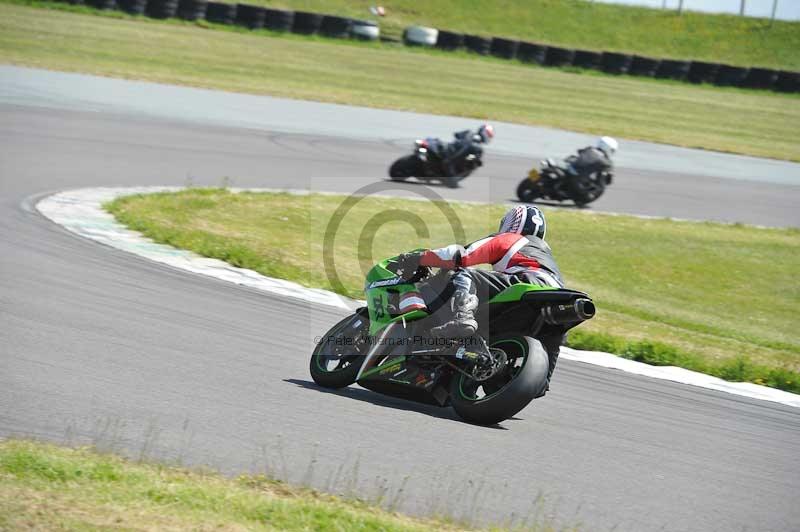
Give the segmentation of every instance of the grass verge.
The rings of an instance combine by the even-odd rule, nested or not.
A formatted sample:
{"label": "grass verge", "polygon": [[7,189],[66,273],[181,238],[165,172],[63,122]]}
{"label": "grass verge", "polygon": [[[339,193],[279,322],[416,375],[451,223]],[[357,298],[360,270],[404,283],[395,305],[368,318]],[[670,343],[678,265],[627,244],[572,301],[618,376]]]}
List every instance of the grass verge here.
{"label": "grass verge", "polygon": [[[660,10],[621,5],[612,5],[581,0],[438,0],[434,2],[420,2],[416,0],[385,0],[380,3],[386,8],[387,16],[379,20],[383,31],[399,36],[405,27],[415,24],[487,36],[509,37],[577,48],[637,53],[654,56],[724,62],[745,66],[767,66],[786,69],[800,69],[800,22],[775,21],[773,25],[766,19],[702,13],[689,11],[679,15],[675,10]],[[252,0],[253,4],[344,15],[360,18],[367,16],[369,6],[375,5],[374,0]]]}
{"label": "grass verge", "polygon": [[19,440],[0,440],[0,530],[94,530],[119,529],[142,530],[309,530],[390,531],[457,530],[455,526],[444,521],[410,518],[361,502],[322,494],[309,489],[297,488],[260,476],[244,476],[231,480],[215,474],[151,464],[135,463],[107,454],[101,454],[87,448],[75,449]]}
{"label": "grass verge", "polygon": [[[793,229],[762,229],[738,225],[681,222],[548,209],[548,237],[569,286],[589,292],[598,304],[599,315],[570,336],[572,346],[605,350],[652,364],[681,366],[733,380],[745,380],[800,393],[800,341],[796,328],[796,309],[800,307],[800,287],[793,280],[800,276],[800,231]],[[302,196],[277,193],[232,193],[223,189],[190,189],[182,192],[123,197],[106,206],[121,222],[155,240],[275,277],[291,280],[310,287],[333,288],[322,262],[325,229],[344,197],[325,195]],[[376,260],[409,249],[447,245],[456,240],[451,221],[463,227],[467,243],[494,231],[505,206],[450,203],[455,217],[443,216],[438,204],[372,197],[359,201],[343,219],[333,241],[335,269],[345,288],[344,295],[360,298],[364,274]],[[421,231],[394,216],[399,209],[403,220],[418,219],[426,227]]]}
{"label": "grass verge", "polygon": [[276,96],[544,125],[571,130],[759,156],[800,161],[800,95],[714,87],[537,67],[513,61],[387,45],[273,34],[226,27],[226,31],[209,31],[208,23],[196,24],[173,20],[161,21],[106,12],[100,16],[62,11],[80,9],[66,4],[33,3],[60,9],[40,9],[6,1],[0,3],[0,62],[28,66]]}

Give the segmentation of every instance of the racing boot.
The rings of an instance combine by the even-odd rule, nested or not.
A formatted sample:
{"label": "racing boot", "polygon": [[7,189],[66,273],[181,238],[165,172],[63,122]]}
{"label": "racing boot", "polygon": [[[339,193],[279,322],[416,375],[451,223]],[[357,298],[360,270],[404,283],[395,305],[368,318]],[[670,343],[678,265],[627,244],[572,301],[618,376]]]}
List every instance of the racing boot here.
{"label": "racing boot", "polygon": [[475,316],[475,310],[477,309],[479,301],[476,295],[470,294],[468,290],[460,287],[452,294],[451,303],[452,319],[439,326],[432,328],[430,332],[432,336],[448,339],[461,339],[469,337],[477,332],[478,326]]}

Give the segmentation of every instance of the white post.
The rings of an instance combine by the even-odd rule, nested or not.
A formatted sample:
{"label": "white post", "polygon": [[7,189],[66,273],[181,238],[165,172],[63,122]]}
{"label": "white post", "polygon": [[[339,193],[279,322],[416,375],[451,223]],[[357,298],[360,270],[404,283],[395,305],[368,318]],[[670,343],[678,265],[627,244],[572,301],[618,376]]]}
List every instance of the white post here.
{"label": "white post", "polygon": [[743,16],[745,12],[745,10],[746,0],[741,0],[740,5],[740,16]]}
{"label": "white post", "polygon": [[683,6],[684,2],[684,0],[680,0],[679,2],[678,11],[679,14],[682,13]]}

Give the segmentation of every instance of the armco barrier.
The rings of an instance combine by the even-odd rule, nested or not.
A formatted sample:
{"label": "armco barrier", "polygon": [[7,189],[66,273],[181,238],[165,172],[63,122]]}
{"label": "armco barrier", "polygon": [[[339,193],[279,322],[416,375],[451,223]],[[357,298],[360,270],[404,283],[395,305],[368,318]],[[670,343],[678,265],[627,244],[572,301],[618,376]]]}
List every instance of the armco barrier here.
{"label": "armco barrier", "polygon": [[146,15],[152,18],[163,19],[174,17],[177,11],[178,4],[178,0],[148,0],[147,6],[145,12]]}
{"label": "armco barrier", "polygon": [[496,57],[507,59],[513,59],[517,53],[519,45],[519,41],[496,37],[491,40],[490,49],[490,54]]}
{"label": "armco barrier", "polygon": [[364,40],[378,40],[380,37],[380,29],[376,23],[367,21],[358,20],[354,20],[351,29],[351,36],[357,39]]}
{"label": "armco barrier", "polygon": [[663,79],[684,80],[686,79],[691,64],[687,61],[675,60],[666,60],[662,60],[656,72],[655,77]]}
{"label": "armco barrier", "polygon": [[323,16],[324,15],[310,12],[296,11],[294,17],[293,25],[291,31],[295,33],[308,35],[315,34],[319,31]]}
{"label": "armco barrier", "polygon": [[627,74],[633,61],[633,55],[611,52],[603,52],[601,61],[602,69],[604,72],[612,74]]}
{"label": "armco barrier", "polygon": [[601,65],[602,53],[593,51],[581,50],[576,50],[572,62],[573,66],[588,69],[593,69],[597,68]]}
{"label": "armco barrier", "polygon": [[452,32],[444,30],[440,30],[437,37],[436,47],[445,50],[454,50],[463,46],[464,44],[464,34]]}
{"label": "armco barrier", "polygon": [[687,76],[688,81],[695,83],[710,83],[715,80],[720,67],[720,64],[698,61],[692,61]]}
{"label": "armco barrier", "polygon": [[411,26],[406,28],[403,35],[403,40],[407,45],[416,46],[434,46],[438,37],[438,30],[434,28],[430,28],[421,26]]}
{"label": "armco barrier", "polygon": [[266,8],[265,11],[265,18],[264,27],[274,31],[291,31],[293,26],[295,13],[292,11],[278,9]]}
{"label": "armco barrier", "polygon": [[464,35],[464,45],[467,50],[482,55],[487,55],[490,49],[491,43],[490,39],[489,39],[475,35]]}
{"label": "armco barrier", "polygon": [[263,7],[246,4],[237,4],[235,24],[246,27],[250,29],[260,29],[264,27],[266,13]]}
{"label": "armco barrier", "polygon": [[725,65],[720,65],[715,77],[713,83],[720,86],[740,86],[742,82],[747,76],[749,72],[748,68]]}
{"label": "armco barrier", "polygon": [[778,71],[772,69],[756,68],[751,68],[747,75],[740,84],[741,87],[749,88],[770,89],[774,86],[778,76]]}
{"label": "armco barrier", "polygon": [[190,21],[201,20],[205,18],[208,3],[207,0],[179,0],[177,15],[179,18]]}
{"label": "armco barrier", "polygon": [[144,12],[147,4],[147,0],[117,0],[117,8],[126,13],[133,15],[142,15]]}
{"label": "armco barrier", "polygon": [[642,56],[634,55],[629,70],[629,74],[639,76],[650,77],[654,77],[659,67],[661,62],[659,59],[655,59]]}
{"label": "armco barrier", "polygon": [[571,49],[558,47],[548,47],[545,59],[545,64],[549,66],[564,66],[571,65],[575,54],[575,51]]}
{"label": "armco barrier", "polygon": [[800,92],[800,72],[779,71],[774,87],[777,90],[783,92]]}
{"label": "armco barrier", "polygon": [[232,24],[236,17],[236,11],[237,7],[235,4],[231,4],[218,2],[208,2],[206,10],[206,19],[210,22],[222,24]]}
{"label": "armco barrier", "polygon": [[524,62],[540,64],[544,64],[547,52],[547,46],[539,44],[527,42],[520,42],[517,52],[517,58]]}
{"label": "armco barrier", "polygon": [[350,35],[350,29],[352,24],[352,20],[348,18],[330,15],[324,15],[320,26],[319,33],[325,36],[335,38],[348,38]]}

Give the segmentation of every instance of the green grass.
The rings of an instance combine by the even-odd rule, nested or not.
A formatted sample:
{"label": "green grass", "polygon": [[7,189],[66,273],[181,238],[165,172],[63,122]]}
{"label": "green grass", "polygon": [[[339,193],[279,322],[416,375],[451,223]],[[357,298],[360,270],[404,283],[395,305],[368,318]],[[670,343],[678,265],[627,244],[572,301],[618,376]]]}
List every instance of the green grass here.
{"label": "green grass", "polygon": [[299,530],[394,531],[457,530],[454,525],[441,521],[406,517],[359,501],[343,499],[288,485],[259,476],[244,476],[231,480],[215,474],[150,464],[134,463],[111,455],[98,453],[86,448],[74,449],[18,440],[0,440],[0,530],[100,530],[115,529],[138,530]]}
{"label": "green grass", "polygon": [[[415,24],[487,36],[502,36],[577,48],[635,53],[659,57],[705,60],[747,66],[766,66],[785,69],[800,69],[800,23],[779,21],[770,26],[769,20],[689,12],[679,15],[675,12],[574,0],[439,0],[433,2],[421,2],[417,0],[385,0],[379,3],[387,8],[387,16],[378,19],[384,32],[399,35],[405,27]],[[254,4],[369,18],[368,7],[376,4],[375,0],[250,0]]]}
{"label": "green grass", "polygon": [[[738,225],[680,222],[548,209],[548,237],[569,286],[587,291],[597,302],[599,314],[570,337],[573,345],[590,349],[602,348],[648,363],[675,364],[732,379],[742,379],[800,392],[800,337],[797,332],[796,312],[800,305],[800,231],[793,229],[762,229]],[[343,196],[303,196],[269,193],[231,193],[222,189],[191,189],[180,192],[120,198],[107,207],[119,221],[155,240],[308,286],[336,290],[322,265],[323,233]],[[411,248],[444,246],[456,240],[450,223],[435,204],[369,197],[358,203],[344,219],[333,243],[335,265],[347,296],[361,297],[364,274],[376,260]],[[492,232],[506,207],[499,205],[451,204],[468,242]],[[431,237],[402,222],[378,223],[373,244],[369,242],[368,220],[397,208],[424,221]]]}
{"label": "green grass", "polygon": [[[536,67],[512,61],[386,45],[290,36],[242,30],[212,31],[198,24],[129,17],[115,12],[99,16],[0,3],[0,62],[20,65],[276,96],[544,125],[572,130],[760,156],[800,161],[800,96],[722,88]],[[60,9],[75,9],[63,3]]]}

